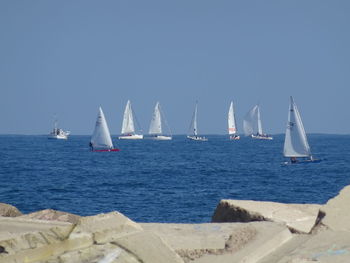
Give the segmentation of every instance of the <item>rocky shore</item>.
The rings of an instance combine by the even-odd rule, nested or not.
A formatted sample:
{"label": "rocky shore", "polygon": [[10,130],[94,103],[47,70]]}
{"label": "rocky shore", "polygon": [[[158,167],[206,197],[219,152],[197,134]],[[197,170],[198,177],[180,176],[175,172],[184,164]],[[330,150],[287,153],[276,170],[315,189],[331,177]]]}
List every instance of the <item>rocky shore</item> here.
{"label": "rocky shore", "polygon": [[350,262],[350,186],[346,186],[339,194],[324,205],[304,204],[287,204],[268,202],[233,200],[221,200],[214,212],[211,223],[201,224],[180,224],[136,223],[120,213],[114,212],[84,217],[50,209],[24,215],[15,207],[0,202],[0,263],[150,263],[224,263],[228,262],[263,263],[293,263],[322,262],[337,263]]}

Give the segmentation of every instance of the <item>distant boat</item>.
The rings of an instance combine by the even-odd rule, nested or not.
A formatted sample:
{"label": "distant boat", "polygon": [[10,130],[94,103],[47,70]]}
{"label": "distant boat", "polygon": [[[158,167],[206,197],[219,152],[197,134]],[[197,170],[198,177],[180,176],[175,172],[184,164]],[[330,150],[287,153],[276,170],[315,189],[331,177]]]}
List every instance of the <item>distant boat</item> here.
{"label": "distant boat", "polygon": [[68,139],[68,137],[70,133],[70,131],[65,131],[62,129],[58,128],[58,122],[56,118],[54,122],[54,127],[52,131],[49,135],[48,138],[51,139]]}
{"label": "distant boat", "polygon": [[246,136],[250,136],[254,139],[258,139],[271,140],[274,138],[264,133],[263,134],[262,123],[261,118],[259,105],[256,105],[247,113],[243,122],[243,126],[244,132]]}
{"label": "distant boat", "polygon": [[196,101],[194,112],[192,118],[191,124],[190,127],[190,131],[193,132],[193,135],[188,135],[187,138],[192,140],[199,141],[207,141],[208,139],[202,136],[198,136],[197,116],[198,107],[198,104]]}
{"label": "distant boat", "polygon": [[128,100],[126,105],[123,117],[122,129],[121,132],[122,136],[117,137],[120,139],[143,139],[143,135],[137,134],[135,133],[134,116],[134,115],[130,100]]}
{"label": "distant boat", "polygon": [[290,98],[290,102],[288,116],[288,121],[286,129],[284,145],[284,156],[290,158],[292,163],[297,162],[297,158],[301,157],[306,158],[310,161],[315,161],[311,153],[310,147],[308,143],[306,134],[301,118],[300,114],[292,96]]}
{"label": "distant boat", "polygon": [[94,130],[90,143],[90,147],[92,151],[100,152],[115,151],[119,151],[119,149],[114,148],[110,134],[106,120],[103,112],[101,107],[99,107],[99,110]]}
{"label": "distant boat", "polygon": [[[157,102],[155,106],[149,129],[149,134],[152,136],[149,138],[156,140],[172,140],[172,136],[170,135],[165,135],[163,134],[162,121],[162,114],[159,101]],[[164,121],[166,125],[166,121]],[[168,126],[169,132],[170,130]]]}
{"label": "distant boat", "polygon": [[237,132],[237,128],[234,110],[233,103],[233,101],[231,101],[228,113],[228,133],[230,136],[230,140],[236,140],[240,139],[240,136],[236,134]]}

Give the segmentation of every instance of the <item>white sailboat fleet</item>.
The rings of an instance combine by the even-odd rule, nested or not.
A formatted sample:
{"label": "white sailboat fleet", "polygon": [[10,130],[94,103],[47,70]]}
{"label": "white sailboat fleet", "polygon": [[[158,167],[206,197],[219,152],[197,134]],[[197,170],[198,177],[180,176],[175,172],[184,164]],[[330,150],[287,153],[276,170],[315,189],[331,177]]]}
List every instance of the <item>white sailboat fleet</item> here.
{"label": "white sailboat fleet", "polygon": [[233,101],[231,101],[228,113],[228,133],[230,136],[230,140],[237,140],[241,138],[239,137],[241,136],[237,135],[237,128],[234,110],[233,103]]}
{"label": "white sailboat fleet", "polygon": [[163,132],[163,127],[162,123],[164,120],[164,122],[167,127],[169,131],[169,134],[171,134],[170,129],[162,113],[159,102],[157,102],[155,106],[150,125],[149,130],[149,134],[151,135],[150,139],[157,140],[172,140],[172,136],[170,135],[165,135]]}
{"label": "white sailboat fleet", "polygon": [[[288,121],[285,136],[283,153],[284,157],[289,158],[291,163],[302,162],[316,162],[320,161],[313,158],[299,111],[294,101],[293,97],[290,97],[290,102],[288,114]],[[92,151],[119,151],[119,149],[114,148],[111,137],[105,117],[101,107],[100,106],[93,134],[90,143],[90,147]],[[272,137],[263,133],[259,105],[255,105],[247,114],[244,119],[243,126],[245,135],[257,139],[272,140]],[[169,130],[169,134],[171,134],[170,130],[162,113],[159,101],[155,106],[149,129],[150,138],[156,140],[172,140],[172,136],[163,133],[163,121]],[[134,118],[130,100],[128,100],[124,111],[122,129],[122,136],[119,136],[119,139],[143,139],[143,135],[135,133]],[[228,132],[231,140],[236,140],[241,138],[237,135],[237,129],[233,101],[231,101],[228,113]],[[207,138],[198,135],[197,115],[198,113],[198,103],[196,102],[190,128],[191,134],[186,138],[197,141],[207,141]],[[56,119],[53,131],[50,134],[49,138],[62,139],[67,139],[69,132],[57,128],[57,121]],[[303,160],[299,160],[296,158],[303,158]]]}
{"label": "white sailboat fleet", "polygon": [[68,137],[70,133],[70,131],[64,131],[63,129],[59,128],[58,127],[58,122],[56,118],[54,122],[54,127],[52,131],[49,135],[48,138],[51,139],[68,139]]}
{"label": "white sailboat fleet", "polygon": [[143,139],[143,135],[135,133],[134,117],[134,113],[132,108],[130,100],[128,100],[126,105],[123,117],[123,120],[121,134],[123,134],[117,138],[122,139],[134,139],[132,140],[139,139]]}
{"label": "white sailboat fleet", "polygon": [[114,148],[112,141],[107,123],[103,112],[101,107],[99,107],[99,110],[95,126],[90,142],[90,147],[92,151],[98,152],[102,152],[119,151],[119,149]]}
{"label": "white sailboat fleet", "polygon": [[190,131],[193,131],[193,135],[187,135],[187,138],[191,140],[200,141],[208,141],[208,139],[207,138],[203,136],[199,136],[198,133],[197,118],[198,104],[196,101],[195,108],[192,119],[190,127]]}
{"label": "white sailboat fleet", "polygon": [[264,133],[263,133],[261,117],[259,105],[255,105],[246,115],[243,122],[243,126],[244,132],[246,136],[250,136],[254,139],[272,140],[274,138]]}
{"label": "white sailboat fleet", "polygon": [[296,105],[292,96],[290,98],[290,102],[288,116],[288,121],[286,129],[284,145],[284,150],[283,152],[284,156],[290,158],[292,164],[298,162],[297,158],[305,158],[309,161],[316,161],[313,158],[307,138],[306,134],[301,118],[299,111]]}

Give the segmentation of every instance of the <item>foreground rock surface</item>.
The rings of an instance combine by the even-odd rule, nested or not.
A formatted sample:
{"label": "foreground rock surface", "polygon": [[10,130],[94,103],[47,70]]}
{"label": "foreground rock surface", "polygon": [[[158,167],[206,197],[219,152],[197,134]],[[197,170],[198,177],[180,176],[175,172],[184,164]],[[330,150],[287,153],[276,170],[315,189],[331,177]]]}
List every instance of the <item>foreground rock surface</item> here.
{"label": "foreground rock surface", "polygon": [[324,224],[333,230],[338,231],[350,231],[350,186],[346,186],[346,187],[342,189],[340,193],[335,197],[329,200],[326,205],[323,206],[321,210],[325,215],[322,220],[323,224]]}
{"label": "foreground rock surface", "polygon": [[213,216],[213,220],[224,221],[242,221],[246,223],[171,224],[146,223],[139,224],[117,212],[85,217],[79,217],[63,212],[51,210],[45,210],[27,215],[14,217],[0,217],[0,263],[184,263],[315,263],[341,263],[350,262],[350,210],[348,209],[350,197],[350,188],[346,187],[338,195],[323,206],[313,205],[282,204],[269,202],[226,200],[221,201]]}
{"label": "foreground rock surface", "polygon": [[212,218],[212,222],[240,222],[263,221],[271,221],[285,224],[292,230],[297,232],[308,233],[312,230],[318,218],[320,205],[312,204],[287,204],[272,202],[264,202],[245,200],[222,200],[217,207]]}

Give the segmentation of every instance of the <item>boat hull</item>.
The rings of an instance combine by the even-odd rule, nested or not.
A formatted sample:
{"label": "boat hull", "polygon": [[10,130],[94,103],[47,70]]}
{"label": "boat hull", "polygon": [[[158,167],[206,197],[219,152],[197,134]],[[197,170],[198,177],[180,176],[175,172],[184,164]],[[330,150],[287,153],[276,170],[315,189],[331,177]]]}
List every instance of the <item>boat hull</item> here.
{"label": "boat hull", "polygon": [[239,140],[240,138],[240,136],[230,136],[230,140]]}
{"label": "boat hull", "polygon": [[267,140],[273,140],[273,137],[266,135],[267,136],[257,135],[252,135],[250,136],[254,139]]}
{"label": "boat hull", "polygon": [[143,139],[143,135],[134,134],[132,135],[123,135],[118,137],[118,139],[134,140],[136,140]]}
{"label": "boat hull", "polygon": [[198,141],[208,141],[208,139],[204,137],[198,136],[187,136],[188,139]]}
{"label": "boat hull", "polygon": [[53,139],[64,140],[68,139],[68,136],[66,135],[50,135],[49,134],[48,139]]}
{"label": "boat hull", "polygon": [[117,152],[121,150],[116,148],[114,149],[104,149],[92,150],[92,152]]}
{"label": "boat hull", "polygon": [[172,140],[172,137],[171,136],[157,135],[155,136],[150,137],[150,139],[155,140]]}

